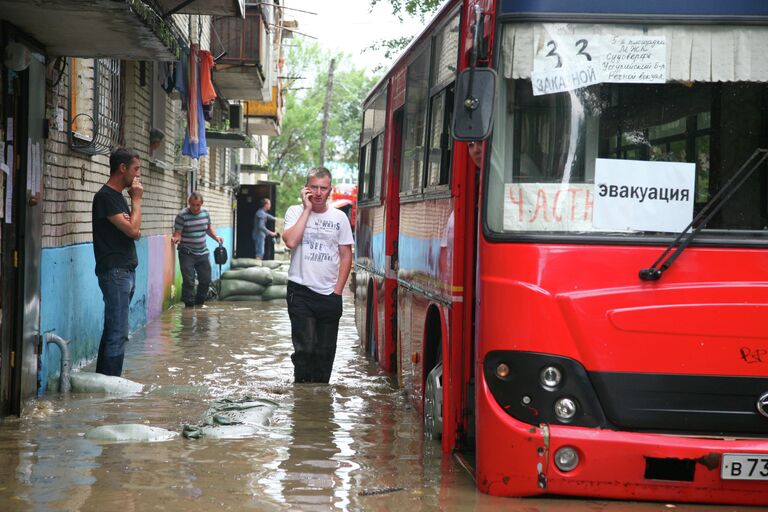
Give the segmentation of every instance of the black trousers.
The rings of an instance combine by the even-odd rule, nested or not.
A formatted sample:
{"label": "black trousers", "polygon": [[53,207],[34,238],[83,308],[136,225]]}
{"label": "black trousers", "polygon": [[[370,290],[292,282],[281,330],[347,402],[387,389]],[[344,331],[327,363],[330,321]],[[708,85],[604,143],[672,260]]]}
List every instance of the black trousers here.
{"label": "black trousers", "polygon": [[[207,297],[211,281],[211,266],[208,253],[201,255],[192,254],[182,247],[179,251],[179,262],[183,280],[182,287],[182,299],[186,306],[203,305]],[[197,279],[197,287],[194,286]]]}
{"label": "black trousers", "polygon": [[337,294],[323,295],[315,292],[305,286],[289,281],[287,285],[287,303],[291,326],[291,330],[294,352],[291,357],[294,367],[294,382],[329,383],[336,350],[339,321],[342,314],[342,296]]}

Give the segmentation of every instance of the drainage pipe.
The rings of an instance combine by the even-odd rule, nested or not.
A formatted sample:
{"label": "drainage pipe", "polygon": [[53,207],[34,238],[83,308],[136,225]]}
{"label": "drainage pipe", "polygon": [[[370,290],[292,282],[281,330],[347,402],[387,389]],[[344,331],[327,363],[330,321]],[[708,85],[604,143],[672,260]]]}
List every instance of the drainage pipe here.
{"label": "drainage pipe", "polygon": [[47,344],[52,343],[58,346],[61,352],[61,365],[59,387],[59,392],[66,393],[70,392],[71,388],[70,377],[71,363],[68,345],[68,341],[55,334],[52,332],[47,332],[45,335],[45,341]]}

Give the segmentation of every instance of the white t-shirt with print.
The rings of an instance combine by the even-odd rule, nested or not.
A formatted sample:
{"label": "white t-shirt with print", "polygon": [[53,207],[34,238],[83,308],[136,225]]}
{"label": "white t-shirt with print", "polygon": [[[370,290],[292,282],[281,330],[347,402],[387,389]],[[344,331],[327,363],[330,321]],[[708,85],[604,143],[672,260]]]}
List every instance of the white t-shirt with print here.
{"label": "white t-shirt with print", "polygon": [[[352,245],[354,241],[349,220],[343,212],[335,208],[329,207],[321,214],[310,212],[302,238],[296,248],[291,251],[291,260],[287,278],[296,283],[303,285],[320,294],[327,295],[333,292],[338,279],[339,265],[339,245]],[[284,229],[287,230],[294,225],[301,215],[304,209],[304,205],[295,205],[288,208],[284,218],[285,225]]]}

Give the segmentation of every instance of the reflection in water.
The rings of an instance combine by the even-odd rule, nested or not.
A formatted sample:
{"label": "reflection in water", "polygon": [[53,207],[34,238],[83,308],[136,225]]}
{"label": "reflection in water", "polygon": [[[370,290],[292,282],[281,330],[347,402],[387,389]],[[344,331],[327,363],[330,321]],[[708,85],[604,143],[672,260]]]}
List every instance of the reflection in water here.
{"label": "reflection in water", "polygon": [[[36,510],[159,510],[178,511],[243,510],[285,511],[340,510],[423,510],[494,511],[499,509],[544,512],[585,511],[665,510],[664,505],[568,500],[513,500],[476,494],[470,476],[449,457],[442,457],[436,443],[424,443],[420,418],[386,376],[367,363],[358,348],[351,297],[347,296],[340,328],[338,350],[330,385],[292,384],[290,324],[283,301],[259,303],[212,303],[201,309],[175,308],[132,336],[127,348],[124,377],[150,385],[147,391],[130,397],[72,395],[68,397],[53,395],[32,405],[21,420],[11,418],[0,421],[0,512]],[[257,436],[246,439],[177,439],[160,443],[97,443],[83,438],[87,429],[105,424],[140,423],[180,432],[184,424],[197,424],[212,400],[247,395],[272,399],[280,405],[270,425],[261,428]],[[678,506],[678,510],[702,510],[707,507]]]}

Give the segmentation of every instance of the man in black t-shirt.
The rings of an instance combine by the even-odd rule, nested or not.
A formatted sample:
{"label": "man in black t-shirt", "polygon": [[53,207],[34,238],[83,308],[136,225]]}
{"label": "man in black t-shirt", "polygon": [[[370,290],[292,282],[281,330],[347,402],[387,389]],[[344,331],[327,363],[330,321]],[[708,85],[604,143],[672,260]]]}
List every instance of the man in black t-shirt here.
{"label": "man in black t-shirt", "polygon": [[[128,338],[129,307],[135,288],[135,270],[138,264],[135,242],[141,235],[140,227],[142,218],[141,207],[143,188],[140,182],[140,162],[138,153],[132,149],[118,148],[110,156],[110,178],[94,196],[92,210],[92,224],[96,271],[105,306],[104,327],[98,354],[96,372],[113,376],[121,376],[125,348]],[[122,193],[126,188],[131,199],[131,210]]]}

